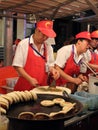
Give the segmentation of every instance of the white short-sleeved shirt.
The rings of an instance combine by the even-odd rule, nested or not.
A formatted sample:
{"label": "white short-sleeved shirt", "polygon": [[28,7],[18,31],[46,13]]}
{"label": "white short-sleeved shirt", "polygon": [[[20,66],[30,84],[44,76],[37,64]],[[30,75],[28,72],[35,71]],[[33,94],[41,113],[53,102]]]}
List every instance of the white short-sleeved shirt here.
{"label": "white short-sleeved shirt", "polygon": [[97,55],[98,53],[98,49],[95,49],[94,53],[95,52]]}
{"label": "white short-sleeved shirt", "polygon": [[[58,50],[56,59],[55,64],[56,64],[62,68],[64,68],[67,62],[67,61],[71,55],[72,53],[72,46],[74,46],[74,60],[77,64],[82,60],[80,59],[85,60],[85,58],[84,54],[78,55],[80,56],[77,55],[76,46],[74,45],[68,45],[63,47]],[[85,73],[87,69],[88,68],[84,65],[80,64],[80,72],[81,72]],[[88,62],[88,59],[87,60]]]}
{"label": "white short-sleeved shirt", "polygon": [[[28,47],[29,41],[29,39],[31,44],[32,43],[34,48],[38,51],[37,47],[36,46],[33,41],[33,34],[32,36],[31,34],[30,39],[29,38],[24,38],[26,39],[21,40],[17,47],[13,61],[12,66],[15,66],[24,67],[26,63],[28,53],[28,49],[29,45]],[[47,49],[47,63],[49,66],[53,66],[54,60],[53,49],[51,45],[47,44],[45,44]],[[43,43],[40,50],[40,54],[42,54],[43,56],[44,50],[44,46]],[[33,50],[35,54],[39,56],[33,49],[32,52]]]}
{"label": "white short-sleeved shirt", "polygon": [[91,52],[89,49],[84,53],[85,60],[88,62],[90,61],[92,57]]}

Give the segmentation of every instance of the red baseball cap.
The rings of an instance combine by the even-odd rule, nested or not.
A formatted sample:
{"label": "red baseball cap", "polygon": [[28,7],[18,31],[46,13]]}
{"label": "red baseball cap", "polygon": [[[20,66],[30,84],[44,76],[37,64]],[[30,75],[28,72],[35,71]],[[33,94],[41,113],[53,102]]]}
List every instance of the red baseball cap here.
{"label": "red baseball cap", "polygon": [[90,33],[87,31],[82,32],[78,33],[75,37],[76,37],[76,39],[82,38],[86,39],[91,40]]}
{"label": "red baseball cap", "polygon": [[94,31],[91,33],[91,38],[97,38],[98,40],[98,30]]}
{"label": "red baseball cap", "polygon": [[53,21],[48,20],[45,20],[37,22],[36,26],[41,32],[47,36],[52,38],[56,37],[56,34],[53,29]]}

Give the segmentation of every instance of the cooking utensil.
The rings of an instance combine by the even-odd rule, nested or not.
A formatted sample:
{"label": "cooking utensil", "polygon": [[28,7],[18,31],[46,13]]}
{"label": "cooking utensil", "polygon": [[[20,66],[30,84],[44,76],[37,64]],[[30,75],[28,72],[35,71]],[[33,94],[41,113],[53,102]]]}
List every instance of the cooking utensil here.
{"label": "cooking utensil", "polygon": [[70,98],[69,94],[65,91],[63,91],[63,96],[66,98]]}
{"label": "cooking utensil", "polygon": [[53,78],[51,74],[48,75],[47,83],[49,86],[50,87],[56,87],[56,82],[54,78]]}
{"label": "cooking utensil", "polygon": [[83,62],[88,68],[88,69],[92,70],[90,71],[95,75],[93,76],[97,76],[97,73],[87,64],[84,60]]}
{"label": "cooking utensil", "polygon": [[56,82],[53,78],[53,80],[50,84],[49,87],[56,87]]}

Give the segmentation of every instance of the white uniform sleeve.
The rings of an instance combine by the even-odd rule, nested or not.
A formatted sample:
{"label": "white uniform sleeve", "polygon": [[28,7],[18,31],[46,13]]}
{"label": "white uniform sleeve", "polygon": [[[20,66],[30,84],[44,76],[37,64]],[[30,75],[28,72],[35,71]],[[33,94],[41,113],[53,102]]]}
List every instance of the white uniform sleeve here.
{"label": "white uniform sleeve", "polygon": [[12,66],[15,66],[24,67],[24,66],[26,62],[28,51],[28,41],[24,40],[20,42],[17,47],[13,61]]}
{"label": "white uniform sleeve", "polygon": [[83,54],[84,56],[85,61],[88,62],[91,60],[91,54],[90,50],[87,50],[86,53]]}
{"label": "white uniform sleeve", "polygon": [[62,68],[64,68],[68,58],[69,58],[72,52],[72,45],[68,45],[70,46],[65,46],[61,48],[57,51],[57,56],[56,57],[55,64],[61,67]]}

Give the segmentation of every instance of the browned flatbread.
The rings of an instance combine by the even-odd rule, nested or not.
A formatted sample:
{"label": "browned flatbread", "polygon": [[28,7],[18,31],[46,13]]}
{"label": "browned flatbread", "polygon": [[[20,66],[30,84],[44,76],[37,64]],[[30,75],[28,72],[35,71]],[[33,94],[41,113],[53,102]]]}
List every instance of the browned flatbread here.
{"label": "browned flatbread", "polygon": [[33,120],[34,118],[34,113],[30,112],[21,112],[18,116],[19,120],[20,119]]}
{"label": "browned flatbread", "polygon": [[5,109],[1,107],[0,108],[0,113],[2,114],[6,114],[6,109]]}
{"label": "browned flatbread", "polygon": [[9,106],[10,105],[14,102],[13,101],[12,99],[9,95],[5,94],[0,96],[5,99],[9,102]]}
{"label": "browned flatbread", "polygon": [[59,104],[63,102],[64,102],[66,101],[62,98],[54,98],[53,101],[55,104]]}
{"label": "browned flatbread", "polygon": [[70,111],[70,110],[74,108],[75,104],[76,103],[74,103],[70,104],[68,106],[68,104],[62,108],[62,110],[65,114]]}
{"label": "browned flatbread", "polygon": [[60,105],[62,107],[67,106],[71,106],[72,104],[73,103],[69,102],[64,101],[66,102],[61,102]]}
{"label": "browned flatbread", "polygon": [[9,107],[9,105],[4,102],[0,100],[0,106],[5,109],[8,109]]}
{"label": "browned flatbread", "polygon": [[12,103],[16,103],[20,101],[19,100],[17,96],[14,92],[11,92],[6,95],[8,96],[12,99]]}
{"label": "browned flatbread", "polygon": [[5,104],[9,105],[9,104],[8,100],[0,96],[0,101],[4,102]]}
{"label": "browned flatbread", "polygon": [[41,105],[46,107],[53,106],[55,103],[51,100],[42,100],[40,103]]}
{"label": "browned flatbread", "polygon": [[65,113],[62,111],[58,111],[60,112],[51,112],[49,116],[51,116],[49,117],[54,119],[55,118],[61,118],[65,116]]}
{"label": "browned flatbread", "polygon": [[44,113],[36,113],[35,116],[35,120],[46,120],[50,118],[48,114]]}
{"label": "browned flatbread", "polygon": [[19,91],[13,91],[12,95],[14,96],[16,100],[15,99],[15,103],[17,103],[21,101],[22,101],[22,99],[19,94]]}
{"label": "browned flatbread", "polygon": [[35,102],[37,99],[37,94],[32,90],[30,90],[30,93],[32,94],[32,98]]}

